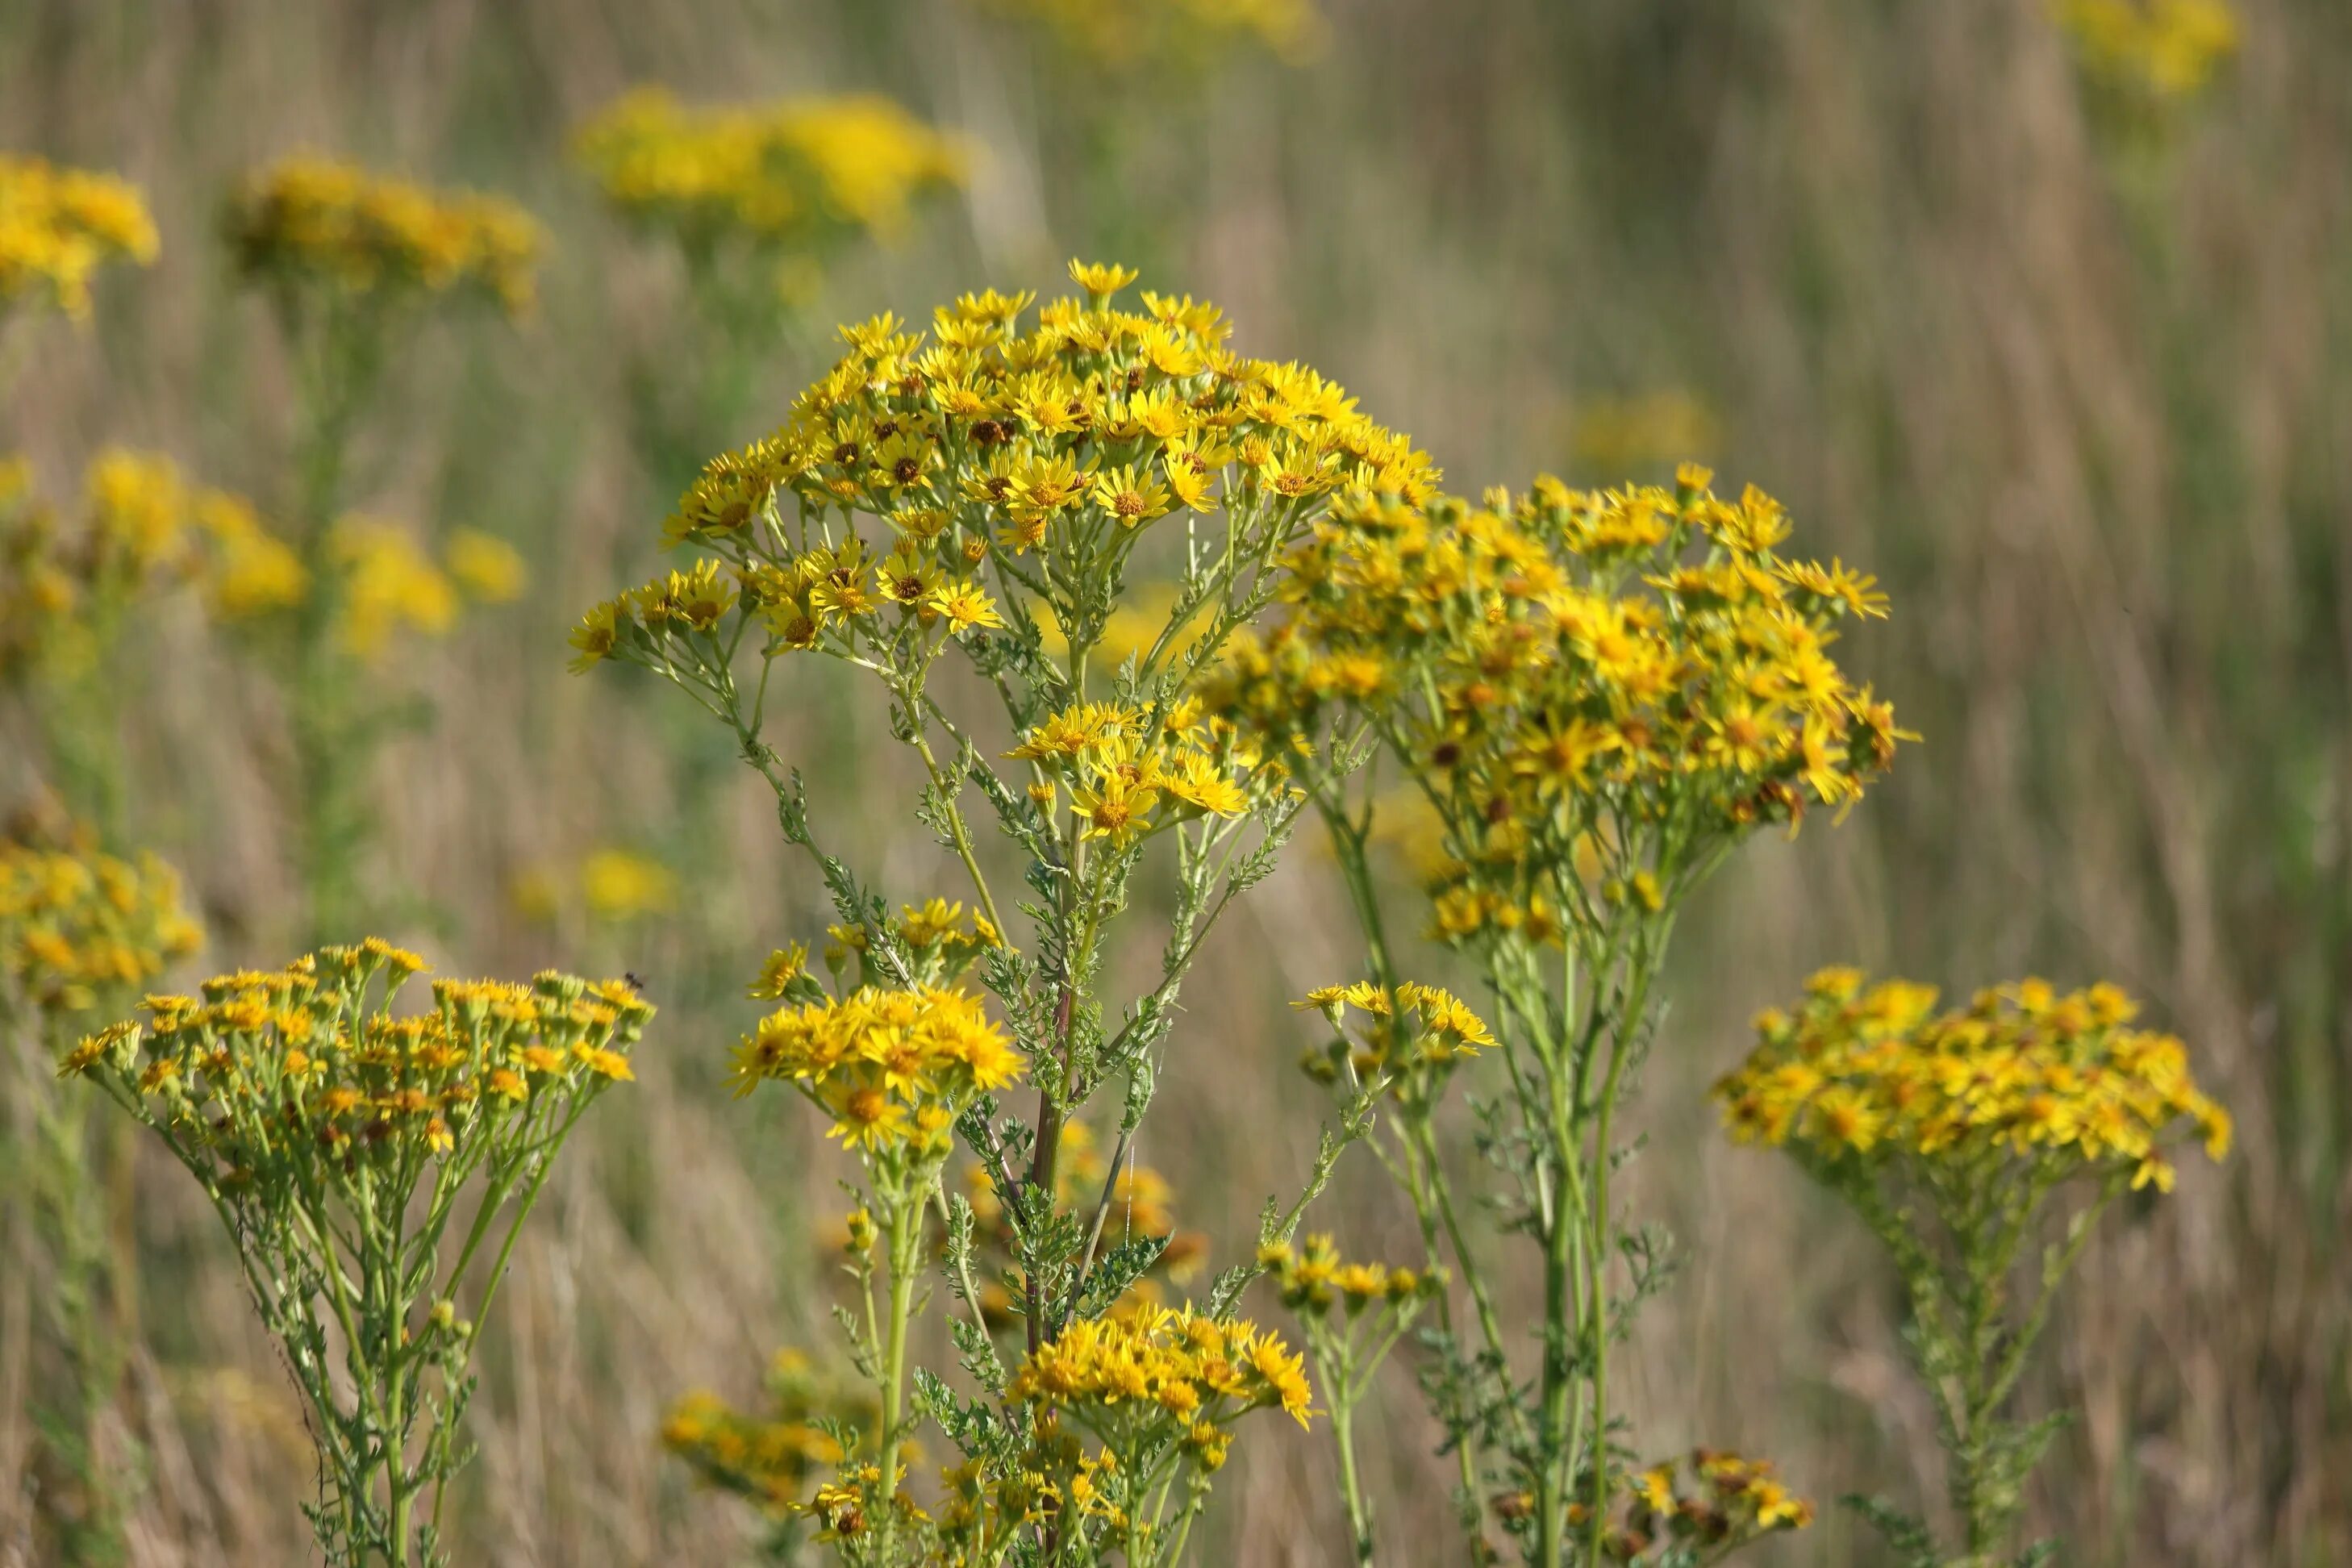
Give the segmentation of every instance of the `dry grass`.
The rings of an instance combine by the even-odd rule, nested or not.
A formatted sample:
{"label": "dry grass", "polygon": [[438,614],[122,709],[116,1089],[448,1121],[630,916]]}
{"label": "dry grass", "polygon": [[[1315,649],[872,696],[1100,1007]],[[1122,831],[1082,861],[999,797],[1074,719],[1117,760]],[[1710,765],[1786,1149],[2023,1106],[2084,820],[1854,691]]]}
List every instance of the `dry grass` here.
{"label": "dry grass", "polygon": [[[1644,1326],[1632,1389],[1655,1447],[1689,1437],[1771,1454],[1810,1492],[1935,1490],[1933,1432],[1898,1361],[1890,1285],[1856,1229],[1778,1163],[1721,1143],[1698,1093],[1742,1048],[1742,1019],[1819,961],[1845,956],[1966,986],[2031,966],[2149,994],[2240,1118],[2242,1153],[2109,1228],[2085,1265],[2028,1397],[2080,1405],[2032,1508],[2085,1564],[2313,1564],[2352,1560],[2351,1166],[2352,763],[2352,15],[2336,0],[2243,0],[2246,48],[2230,81],[2168,149],[2116,150],[2086,122],[2063,45],[2036,0],[1898,5],[1877,0],[1330,0],[1336,46],[1306,74],[1241,69],[1176,115],[1130,117],[1123,185],[1087,173],[1052,82],[950,0],[281,4],[281,0],[16,0],[0,8],[0,143],[126,170],[151,191],[166,238],[153,276],[113,291],[92,334],[45,329],[0,424],[58,482],[104,439],[151,445],[267,499],[286,450],[286,384],[257,304],[228,299],[208,237],[216,194],[243,163],[301,142],[512,192],[547,217],[559,247],[535,326],[427,335],[368,448],[370,505],[514,537],[540,573],[529,605],[431,658],[439,728],[403,747],[379,783],[401,871],[434,910],[405,935],[471,969],[627,963],[669,1007],[634,1100],[610,1102],[531,1236],[491,1333],[459,1562],[538,1564],[726,1561],[749,1534],[653,1447],[663,1405],[689,1384],[747,1391],[773,1343],[824,1331],[811,1231],[839,1205],[806,1122],[724,1099],[714,1063],[748,1009],[730,999],[750,949],[819,920],[820,893],[777,855],[762,798],[625,689],[562,676],[562,626],[648,558],[666,484],[630,457],[630,376],[660,351],[677,303],[669,269],[611,228],[561,160],[564,130],[625,83],[658,78],[695,95],[880,86],[983,138],[989,161],[967,204],[838,281],[829,311],[914,310],[973,283],[1034,284],[1066,253],[1125,248],[1154,281],[1218,299],[1255,352],[1311,359],[1473,486],[1566,462],[1576,410],[1591,399],[1685,387],[1716,413],[1721,470],[1787,499],[1808,541],[1885,577],[1898,614],[1852,651],[1928,741],[1845,828],[1757,847],[1712,892],[1685,947],[1633,1201],[1671,1219],[1695,1261]],[[134,1194],[149,1294],[135,1408],[154,1452],[135,1556],[152,1565],[299,1561],[294,1409],[193,1193],[158,1163]],[[1144,1149],[1229,1250],[1307,1159],[1316,1100],[1294,1086],[1287,995],[1351,966],[1328,868],[1306,849],[1217,940]],[[192,872],[227,962],[276,953],[288,887],[271,715],[193,626],[169,625],[127,711],[142,763],[141,826]],[[509,871],[609,837],[645,843],[704,875],[679,919],[631,934],[532,931],[508,914]],[[1320,1444],[1262,1430],[1202,1561],[1335,1563],[1345,1533]],[[1401,1374],[1391,1451],[1373,1461],[1400,1563],[1433,1560],[1444,1476]],[[843,744],[838,694],[812,690],[802,731],[835,801],[876,792],[882,744]],[[1357,1248],[1406,1247],[1404,1217],[1360,1196],[1324,1215]],[[1878,1549],[1833,1516],[1769,1561],[1869,1563]],[[907,832],[866,825],[900,885],[927,863]],[[817,362],[805,344],[776,355],[777,400]],[[0,730],[0,792],[21,785],[31,760]]]}

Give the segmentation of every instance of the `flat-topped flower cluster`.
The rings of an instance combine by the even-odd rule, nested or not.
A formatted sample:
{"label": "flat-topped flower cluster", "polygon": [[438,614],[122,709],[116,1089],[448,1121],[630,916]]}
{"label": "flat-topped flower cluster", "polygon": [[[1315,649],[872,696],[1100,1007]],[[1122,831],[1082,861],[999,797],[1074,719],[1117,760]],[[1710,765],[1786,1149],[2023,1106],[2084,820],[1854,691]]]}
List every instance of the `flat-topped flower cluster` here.
{"label": "flat-topped flower cluster", "polygon": [[627,92],[581,129],[575,153],[614,206],[635,221],[673,231],[691,244],[737,237],[765,246],[809,246],[835,230],[890,235],[902,227],[915,201],[927,193],[963,184],[971,157],[961,139],[927,126],[889,99],[868,95],[791,99],[756,105],[687,107],[660,87],[643,87]]}
{"label": "flat-topped flower cluster", "polygon": [[97,850],[85,831],[69,826],[54,835],[0,835],[0,982],[44,1012],[59,1015],[84,1011],[110,994],[134,993],[198,946],[201,932],[183,906],[177,873],[150,855],[129,861]]}
{"label": "flat-topped flower cluster", "polygon": [[345,297],[389,299],[404,294],[478,293],[510,317],[527,312],[535,301],[536,267],[545,238],[536,220],[510,200],[472,192],[431,190],[320,156],[297,154],[249,174],[230,200],[224,224],[236,266],[248,278],[318,287]]}
{"label": "flat-topped flower cluster", "polygon": [[1243,1320],[1223,1321],[1194,1310],[1146,1306],[1126,1315],[1075,1321],[1028,1357],[1013,1379],[1014,1395],[1037,1405],[1060,1409],[1117,1447],[1163,1415],[1214,1425],[1252,1408],[1278,1407],[1306,1427],[1312,1398],[1301,1359],[1276,1335]]}
{"label": "flat-topped flower cluster", "polygon": [[1854,969],[1832,968],[1815,974],[1796,1014],[1769,1011],[1758,1019],[1759,1045],[1745,1064],[1714,1090],[1732,1135],[1740,1142],[1791,1146],[1810,1158],[1829,1162],[1901,1156],[1959,1165],[1992,1159],[2022,1162],[2061,1175],[2075,1169],[2130,1170],[2133,1186],[2172,1187],[2174,1174],[2164,1148],[2190,1127],[2215,1160],[2225,1154],[2232,1131],[2228,1112],[2198,1089],[2178,1037],[2130,1026],[2138,1006],[2117,987],[2104,983],[2067,994],[2035,978],[1979,993],[1967,1006],[1937,1015],[1936,989],[1897,979],[1868,984]]}
{"label": "flat-topped flower cluster", "polygon": [[56,165],[42,158],[0,153],[0,319],[17,307],[54,308],[79,321],[88,317],[90,306],[89,279],[101,266],[117,259],[151,262],[159,249],[156,227],[138,189],[112,175]]}
{"label": "flat-topped flower cluster", "polygon": [[277,971],[243,971],[206,980],[197,995],[150,995],[146,1023],[121,1022],[88,1037],[65,1058],[65,1074],[96,1076],[159,1130],[191,1168],[227,1187],[269,1190],[335,1181],[352,1159],[413,1169],[423,1156],[470,1169],[493,1145],[524,1144],[564,1121],[604,1084],[634,1077],[626,1055],[653,1010],[624,980],[592,982],[548,972],[529,984],[492,981],[436,980],[431,1011],[404,1016],[392,1009],[402,984],[426,966],[416,955],[373,938],[355,946],[324,948]]}
{"label": "flat-topped flower cluster", "polygon": [[831,1134],[851,1148],[908,1146],[925,1157],[943,1159],[950,1149],[952,1122],[976,1095],[1013,1082],[1024,1074],[1025,1061],[999,1026],[988,1018],[981,999],[961,991],[928,986],[909,991],[862,987],[845,997],[812,1000],[772,1013],[738,1046],[730,1080],[740,1096],[764,1079],[790,1083],[832,1118]]}
{"label": "flat-topped flower cluster", "polygon": [[[1778,552],[1790,527],[1780,505],[1751,487],[1734,501],[1715,495],[1706,470],[1685,467],[1674,486],[1577,492],[1546,477],[1516,498],[1491,491],[1484,504],[1383,500],[1337,506],[1288,560],[1291,614],[1261,641],[1238,647],[1214,704],[1277,733],[1312,732],[1336,705],[1370,714],[1444,818],[1452,860],[1436,885],[1437,933],[1459,941],[1501,927],[1556,937],[1564,904],[1633,900],[1655,909],[1675,896],[1674,879],[1727,837],[1760,823],[1798,823],[1811,804],[1846,808],[1891,762],[1900,731],[1889,706],[1849,681],[1829,653],[1840,619],[1885,613],[1872,578]],[[1639,851],[1650,837],[1674,848],[1671,865]]]}
{"label": "flat-topped flower cluster", "polygon": [[[718,557],[594,608],[573,637],[584,664],[610,657],[657,658],[665,636],[711,629],[739,601],[761,611],[772,651],[816,649],[881,662],[878,650],[911,641],[925,658],[948,637],[1002,625],[1001,607],[974,577],[984,562],[1033,593],[1067,639],[1093,646],[1113,612],[1118,573],[1140,533],[1172,512],[1238,511],[1256,534],[1287,540],[1279,523],[1349,487],[1422,498],[1435,478],[1423,455],[1359,413],[1344,391],[1307,368],[1241,358],[1223,346],[1228,331],[1216,307],[1145,292],[1142,313],[1109,308],[1130,270],[1073,265],[1088,298],[1053,301],[1025,334],[1016,329],[1034,295],[970,294],[937,312],[929,340],[887,315],[843,330],[851,352],[803,395],[775,435],[714,460],[681,500],[665,538],[706,548]],[[1009,613],[1033,636],[1038,611],[1020,602]],[[883,525],[872,539],[854,531],[861,515]]]}

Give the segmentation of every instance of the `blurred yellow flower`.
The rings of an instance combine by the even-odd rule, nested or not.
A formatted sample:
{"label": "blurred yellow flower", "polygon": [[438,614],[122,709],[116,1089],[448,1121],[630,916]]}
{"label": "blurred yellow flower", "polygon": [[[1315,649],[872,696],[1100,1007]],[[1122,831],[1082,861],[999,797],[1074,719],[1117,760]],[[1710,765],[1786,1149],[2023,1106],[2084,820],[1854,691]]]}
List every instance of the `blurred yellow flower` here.
{"label": "blurred yellow flower", "polygon": [[444,548],[444,564],[448,574],[469,597],[483,603],[509,603],[520,598],[528,584],[528,571],[522,556],[507,542],[478,530],[460,529],[454,531]]}
{"label": "blurred yellow flower", "polygon": [[1173,62],[1201,68],[1236,45],[1255,44],[1288,64],[1303,64],[1319,53],[1328,41],[1328,27],[1313,0],[978,0],[986,8],[1034,26],[1054,41],[1097,68],[1163,67]]}
{"label": "blurred yellow flower", "polygon": [[2086,70],[2105,83],[2141,91],[2160,100],[2182,100],[2199,93],[2236,52],[2241,39],[2238,16],[2225,0],[2057,0],[2057,15]]}
{"label": "blurred yellow flower", "polygon": [[142,264],[152,261],[159,247],[154,224],[137,188],[112,176],[54,165],[38,158],[0,153],[0,315],[20,303],[52,306],[79,321],[89,312],[89,278],[103,264],[121,258]]}
{"label": "blurred yellow flower", "polygon": [[887,238],[903,227],[918,197],[964,183],[971,156],[961,140],[927,126],[887,98],[871,95],[788,100],[761,105],[687,107],[659,87],[642,87],[626,93],[581,130],[576,153],[614,206],[634,219],[671,229],[697,243],[740,237],[764,246],[805,249],[837,235],[864,232]]}
{"label": "blurred yellow flower", "polygon": [[438,192],[376,175],[350,163],[303,153],[248,174],[229,204],[225,227],[236,266],[246,276],[320,285],[354,296],[382,299],[407,290],[436,295],[478,289],[509,315],[525,313],[534,302],[536,265],[545,241],[541,226],[525,210],[502,198],[468,192]]}
{"label": "blurred yellow flower", "polygon": [[595,850],[584,858],[579,870],[583,900],[593,916],[609,921],[623,921],[671,910],[676,904],[678,883],[675,873],[656,860],[627,849],[610,847]]}
{"label": "blurred yellow flower", "polygon": [[454,622],[458,605],[455,586],[399,524],[376,518],[352,513],[335,521],[327,539],[328,555],[343,573],[338,628],[344,648],[369,663],[383,658],[396,633],[406,630],[427,636],[442,636]]}

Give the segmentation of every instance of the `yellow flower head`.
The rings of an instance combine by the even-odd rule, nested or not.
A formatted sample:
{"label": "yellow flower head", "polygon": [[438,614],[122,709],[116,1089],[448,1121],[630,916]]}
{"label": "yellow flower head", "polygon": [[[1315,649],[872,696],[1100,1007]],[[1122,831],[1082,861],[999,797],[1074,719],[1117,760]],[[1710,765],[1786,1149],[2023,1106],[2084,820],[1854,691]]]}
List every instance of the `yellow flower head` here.
{"label": "yellow flower head", "polygon": [[0,321],[15,310],[53,308],[78,321],[88,318],[90,308],[89,279],[100,267],[120,258],[144,264],[153,260],[158,243],[154,226],[138,189],[114,176],[55,165],[38,158],[0,153]]}
{"label": "yellow flower head", "polygon": [[772,1359],[761,1404],[755,1410],[740,1410],[707,1391],[688,1394],[672,1407],[660,1430],[664,1447],[688,1464],[703,1484],[735,1494],[779,1517],[804,1500],[812,1481],[841,1463],[845,1456],[839,1445],[824,1432],[819,1423],[836,1423],[853,1428],[872,1426],[876,1414],[872,1399],[818,1373],[807,1356],[787,1349]]}
{"label": "yellow flower head", "polygon": [[395,636],[405,631],[434,637],[446,633],[457,616],[458,599],[456,586],[400,524],[376,518],[353,513],[335,521],[327,538],[327,555],[342,574],[338,636],[345,649],[362,661],[377,662],[391,653]]}
{"label": "yellow flower head", "polygon": [[247,175],[229,203],[225,227],[236,265],[247,279],[278,280],[368,300],[471,292],[486,295],[508,316],[527,313],[534,301],[536,264],[545,240],[537,221],[509,200],[468,192],[441,193],[376,175],[353,165],[308,154],[288,157]]}
{"label": "yellow flower head", "polygon": [[2111,984],[2066,994],[2033,979],[1979,994],[1968,1007],[1937,1014],[1935,990],[1896,979],[1866,985],[1855,971],[1838,969],[1817,975],[1801,1007],[1759,1019],[1759,1043],[1746,1063],[1714,1089],[1734,1138],[1786,1146],[1825,1166],[1890,1159],[1972,1168],[2000,1161],[2054,1178],[2083,1172],[2128,1177],[2134,1185],[2171,1184],[2167,1151],[2183,1128],[2194,1128],[2213,1159],[2225,1153],[2231,1135],[2229,1114],[2197,1088],[2178,1038],[2127,1026],[2137,1007]]}
{"label": "yellow flower head", "polygon": [[1335,714],[1371,718],[1439,810],[1432,933],[1447,942],[1559,941],[1564,910],[1582,915],[1600,904],[1656,913],[1680,896],[1697,853],[1767,822],[1797,826],[1810,805],[1847,809],[1910,736],[1866,687],[1855,687],[1826,653],[1843,619],[1885,613],[1873,580],[1843,566],[1782,559],[1774,550],[1787,530],[1778,505],[1753,489],[1732,500],[1715,494],[1706,470],[1685,464],[1673,484],[1579,493],[1546,477],[1517,498],[1492,491],[1482,505],[1348,492],[1286,563],[1287,616],[1255,640],[1236,644],[1207,693],[1211,712],[1248,726],[1270,750],[1318,735]]}
{"label": "yellow flower head", "polygon": [[987,1018],[979,999],[961,991],[931,987],[910,991],[865,987],[843,999],[814,1001],[773,1012],[737,1046],[732,1080],[740,1096],[765,1079],[791,1084],[830,1116],[833,1132],[853,1148],[888,1152],[908,1148],[926,1161],[943,1160],[950,1148],[946,1127],[979,1093],[1002,1088],[1021,1077],[1026,1065],[1003,1031]]}
{"label": "yellow flower head", "polygon": [[919,198],[964,184],[971,156],[962,141],[930,128],[886,98],[868,96],[790,100],[757,106],[688,108],[660,88],[638,88],[614,102],[583,129],[575,142],[578,156],[614,207],[641,223],[664,227],[697,243],[735,238],[759,247],[806,251],[854,233],[889,237],[903,229]]}
{"label": "yellow flower head", "polygon": [[0,835],[0,983],[26,996],[43,1015],[60,1018],[123,1004],[198,945],[199,931],[182,905],[179,880],[171,868],[152,858],[126,861],[96,850],[86,829],[69,822],[26,816]]}

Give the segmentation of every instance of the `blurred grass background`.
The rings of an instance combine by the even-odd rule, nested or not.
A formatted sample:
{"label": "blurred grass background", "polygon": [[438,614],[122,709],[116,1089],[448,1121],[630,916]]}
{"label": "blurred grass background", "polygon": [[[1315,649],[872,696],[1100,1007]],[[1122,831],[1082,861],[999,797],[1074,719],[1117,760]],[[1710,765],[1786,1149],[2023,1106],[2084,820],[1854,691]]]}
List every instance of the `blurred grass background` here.
{"label": "blurred grass background", "polygon": [[[2081,1564],[2352,1563],[2352,13],[2337,0],[2240,0],[2240,53],[2201,100],[2151,116],[2091,91],[2043,0],[1327,0],[1328,47],[1301,68],[1247,57],[1212,75],[1092,76],[960,0],[0,0],[0,145],[127,174],[147,189],[165,240],[152,274],[110,279],[91,330],[41,323],[0,426],[58,490],[106,441],[152,447],[268,506],[285,489],[289,380],[258,301],[234,294],[214,234],[220,195],[245,166],[299,146],[519,197],[554,234],[535,321],[421,332],[361,451],[367,509],[511,539],[534,563],[530,598],[423,655],[414,674],[438,722],[398,745],[376,782],[390,879],[424,900],[403,931],[448,972],[625,965],[665,1007],[635,1092],[606,1102],[532,1232],[488,1337],[457,1562],[568,1564],[740,1560],[753,1531],[657,1451],[663,1409],[692,1384],[748,1395],[775,1344],[824,1344],[822,1227],[843,1206],[807,1119],[718,1088],[756,952],[823,925],[823,891],[778,849],[765,792],[656,694],[563,675],[563,631],[583,606],[646,571],[677,475],[637,458],[644,386],[695,377],[673,258],[621,230],[564,155],[570,129],[631,83],[662,81],[690,100],[880,89],[978,142],[971,190],[831,279],[815,321],[927,310],[964,288],[1049,286],[1070,253],[1137,261],[1148,285],[1218,300],[1248,353],[1308,360],[1430,448],[1456,487],[1657,474],[1690,455],[1785,500],[1807,547],[1879,574],[1896,606],[1843,651],[1927,739],[1848,824],[1755,847],[1701,901],[1643,1103],[1650,1138],[1631,1201],[1673,1224],[1692,1263],[1642,1326],[1631,1390],[1649,1448],[1700,1441],[1771,1456],[1806,1495],[1938,1492],[1930,1416],[1899,1362],[1892,1285],[1857,1229],[1781,1163],[1723,1144],[1701,1091],[1745,1049],[1747,1016],[1840,958],[1966,989],[2028,969],[2142,993],[2240,1119],[2240,1152],[2101,1233],[2026,1395],[2080,1407],[2032,1502]],[[305,1449],[295,1408],[195,1194],[156,1160],[124,1206],[146,1276],[136,1398],[155,1470],[134,1543],[142,1564],[299,1562]],[[1303,1028],[1282,1001],[1358,965],[1328,863],[1305,841],[1213,942],[1142,1149],[1230,1260],[1266,1194],[1296,1185],[1321,1103],[1292,1072]],[[192,617],[161,617],[121,705],[138,833],[188,869],[223,963],[282,961],[291,884],[276,719]],[[1227,1475],[1203,1562],[1338,1563],[1345,1537],[1325,1442],[1266,1426]],[[914,890],[932,860],[912,823],[871,807],[904,773],[880,728],[823,682],[798,695],[787,754],[887,885]],[[653,854],[682,879],[672,909],[630,922],[526,919],[513,881],[614,843]],[[1388,1450],[1371,1463],[1394,1563],[1440,1561],[1445,1474],[1401,1370]],[[1352,1250],[1410,1252],[1410,1223],[1366,1171],[1315,1215]],[[1759,1562],[1872,1563],[1884,1549],[1832,1510]],[[764,360],[757,435],[829,356],[814,332]],[[0,731],[0,788],[21,789],[39,762]]]}

